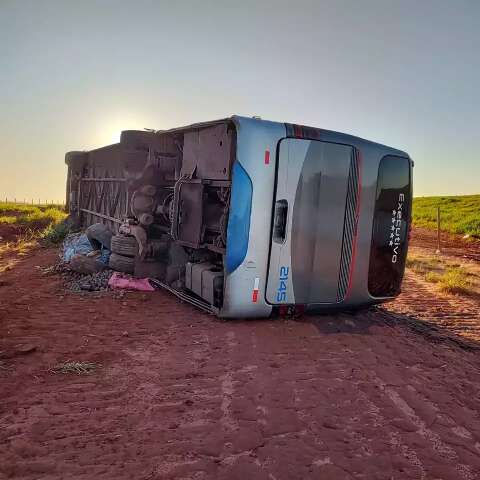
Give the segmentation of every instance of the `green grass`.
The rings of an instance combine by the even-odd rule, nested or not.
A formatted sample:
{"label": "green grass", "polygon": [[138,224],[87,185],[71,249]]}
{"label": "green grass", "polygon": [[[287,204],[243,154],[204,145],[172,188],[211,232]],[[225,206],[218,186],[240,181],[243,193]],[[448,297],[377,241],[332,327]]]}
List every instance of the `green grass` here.
{"label": "green grass", "polygon": [[25,244],[26,243],[30,244],[34,240],[39,240],[47,244],[57,244],[61,242],[69,232],[69,227],[66,221],[67,215],[61,205],[30,205],[0,202],[0,224],[17,226],[21,229],[15,245]]}
{"label": "green grass", "polygon": [[4,215],[5,216],[0,216],[0,224],[13,224],[17,223],[17,218],[16,216],[12,216]]}
{"label": "green grass", "polygon": [[458,234],[467,234],[473,237],[480,238],[480,195],[470,195],[466,196],[419,197],[413,199],[413,220],[414,226],[435,229],[437,224],[437,207],[440,206],[441,218],[441,230]]}
{"label": "green grass", "polygon": [[42,206],[28,205],[9,203],[0,203],[0,224],[8,224],[28,226],[33,225],[37,228],[40,227],[45,227],[51,224],[57,224],[66,218],[66,214],[61,206],[46,205]]}
{"label": "green grass", "polygon": [[70,226],[64,221],[57,223],[52,223],[49,225],[41,232],[40,237],[41,241],[45,244],[55,245],[61,243],[65,238],[71,231]]}

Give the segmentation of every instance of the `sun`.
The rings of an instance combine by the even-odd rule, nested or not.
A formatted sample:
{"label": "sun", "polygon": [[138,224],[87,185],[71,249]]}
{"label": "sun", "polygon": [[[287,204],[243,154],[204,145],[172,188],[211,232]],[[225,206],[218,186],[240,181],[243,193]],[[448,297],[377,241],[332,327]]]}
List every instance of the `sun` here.
{"label": "sun", "polygon": [[111,134],[111,142],[112,144],[119,143],[120,141],[121,131],[123,130],[117,130]]}
{"label": "sun", "polygon": [[119,143],[120,141],[121,132],[125,130],[144,130],[146,126],[156,126],[159,122],[152,121],[151,116],[137,112],[130,111],[128,112],[119,111],[117,112],[112,112],[99,116],[96,120],[96,127],[95,132],[96,140],[95,145],[106,145]]}

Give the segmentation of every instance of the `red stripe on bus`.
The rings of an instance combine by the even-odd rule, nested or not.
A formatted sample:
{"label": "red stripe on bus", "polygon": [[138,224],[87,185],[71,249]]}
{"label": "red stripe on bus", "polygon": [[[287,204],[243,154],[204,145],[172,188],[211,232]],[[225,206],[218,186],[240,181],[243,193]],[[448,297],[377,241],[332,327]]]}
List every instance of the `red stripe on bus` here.
{"label": "red stripe on bus", "polygon": [[269,150],[265,150],[265,152],[264,161],[265,165],[269,165],[270,161],[270,152]]}

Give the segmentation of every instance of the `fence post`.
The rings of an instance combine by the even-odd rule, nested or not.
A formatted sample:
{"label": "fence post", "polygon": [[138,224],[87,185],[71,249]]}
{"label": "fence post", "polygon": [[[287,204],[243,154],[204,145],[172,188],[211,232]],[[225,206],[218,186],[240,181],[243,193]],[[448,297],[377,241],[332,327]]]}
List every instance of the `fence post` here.
{"label": "fence post", "polygon": [[440,231],[441,223],[440,206],[437,206],[437,248],[436,253],[440,253],[441,249],[440,248]]}

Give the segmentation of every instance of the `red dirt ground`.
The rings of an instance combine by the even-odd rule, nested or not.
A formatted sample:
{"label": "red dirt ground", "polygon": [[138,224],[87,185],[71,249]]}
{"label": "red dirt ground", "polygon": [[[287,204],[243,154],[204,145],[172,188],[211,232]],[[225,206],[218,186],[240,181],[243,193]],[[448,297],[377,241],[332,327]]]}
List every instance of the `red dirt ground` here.
{"label": "red dirt ground", "polygon": [[452,333],[480,343],[480,305],[478,297],[442,294],[437,291],[435,285],[427,282],[419,275],[407,269],[402,285],[402,293],[398,299],[387,305],[388,310],[401,314],[413,317],[433,325],[447,328]]}
{"label": "red dirt ground", "polygon": [[25,227],[18,226],[9,224],[0,224],[0,242],[8,242],[15,241],[21,234],[25,232]]}
{"label": "red dirt ground", "polygon": [[[3,243],[10,242],[14,242],[18,240],[26,234],[32,236],[33,233],[41,231],[47,227],[49,223],[48,219],[43,220],[33,221],[27,223],[0,224],[0,247]],[[9,216],[15,217],[16,215],[11,211]],[[21,212],[15,212],[18,214]]]}
{"label": "red dirt ground", "polygon": [[[450,234],[446,232],[441,232],[441,236],[440,247],[442,252],[448,255],[471,259],[473,260],[480,261],[480,240],[473,238],[465,239],[460,235]],[[425,248],[435,251],[437,248],[437,235],[436,231],[423,228],[413,228],[410,246]]]}
{"label": "red dirt ground", "polygon": [[[468,345],[407,318],[374,310],[353,315],[343,314],[305,318],[300,321],[221,321],[182,303],[166,292],[147,294],[128,292],[123,299],[109,294],[102,297],[65,293],[57,276],[44,276],[36,266],[49,266],[55,261],[56,251],[43,249],[22,260],[0,277],[0,478],[33,479],[276,479],[480,479],[480,351],[477,344]],[[95,372],[85,375],[50,373],[53,366],[67,360],[89,361],[100,364]]]}

